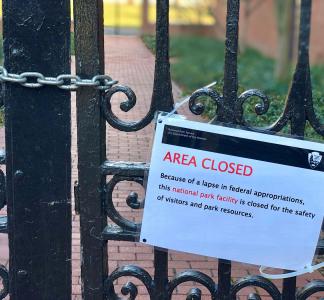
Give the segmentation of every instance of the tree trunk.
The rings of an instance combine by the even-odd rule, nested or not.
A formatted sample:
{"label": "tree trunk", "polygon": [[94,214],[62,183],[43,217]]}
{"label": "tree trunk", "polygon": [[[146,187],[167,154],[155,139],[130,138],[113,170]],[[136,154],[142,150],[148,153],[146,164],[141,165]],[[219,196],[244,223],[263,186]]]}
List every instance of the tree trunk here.
{"label": "tree trunk", "polygon": [[245,0],[244,3],[241,4],[245,5],[242,7],[243,11],[243,19],[244,21],[242,22],[241,29],[240,42],[239,47],[240,53],[244,53],[247,47],[247,38],[249,22],[250,13],[251,7],[251,3],[249,0],[247,1]]}
{"label": "tree trunk", "polygon": [[148,15],[149,5],[148,0],[143,0],[142,5],[142,33],[144,33],[148,32],[148,28],[149,24]]}
{"label": "tree trunk", "polygon": [[295,13],[295,0],[284,0],[286,1],[279,0],[275,0],[275,6],[277,18],[278,41],[277,52],[277,61],[276,65],[275,74],[276,79],[280,81],[284,81],[288,79],[289,75],[290,66],[292,61],[292,50],[294,42],[293,40],[294,36],[294,32],[295,26],[294,27]]}

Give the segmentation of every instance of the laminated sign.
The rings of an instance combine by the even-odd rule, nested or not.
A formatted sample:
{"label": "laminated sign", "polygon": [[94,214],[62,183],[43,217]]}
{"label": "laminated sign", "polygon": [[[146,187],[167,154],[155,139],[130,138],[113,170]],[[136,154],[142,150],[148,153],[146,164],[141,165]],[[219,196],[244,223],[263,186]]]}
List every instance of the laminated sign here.
{"label": "laminated sign", "polygon": [[312,142],[183,120],[178,118],[159,118],[152,153],[141,233],[141,241],[155,246],[219,258],[272,267],[293,270],[301,269],[312,263],[323,219],[324,203],[324,145]]}

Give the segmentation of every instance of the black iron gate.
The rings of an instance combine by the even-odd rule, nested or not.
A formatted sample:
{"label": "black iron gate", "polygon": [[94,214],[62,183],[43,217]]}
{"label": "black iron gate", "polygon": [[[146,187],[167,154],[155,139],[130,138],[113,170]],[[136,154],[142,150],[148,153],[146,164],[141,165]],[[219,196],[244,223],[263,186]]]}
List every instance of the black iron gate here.
{"label": "black iron gate", "polygon": [[[207,288],[212,299],[235,299],[238,292],[245,287],[256,286],[265,289],[273,299],[305,299],[319,291],[324,291],[324,281],[314,281],[296,292],[296,278],[284,279],[282,292],[270,281],[258,276],[250,276],[235,283],[231,282],[231,261],[222,260],[218,262],[218,283],[214,282],[210,277],[198,271],[189,270],[179,274],[169,281],[168,274],[168,253],[154,248],[154,277],[136,265],[127,265],[114,270],[107,270],[107,249],[110,241],[126,241],[133,242],[137,240],[140,225],[122,217],[114,205],[112,194],[117,183],[126,180],[143,184],[144,174],[150,166],[143,163],[116,163],[105,159],[105,138],[103,134],[105,127],[102,117],[114,128],[127,132],[141,130],[153,120],[156,111],[169,111],[173,109],[168,48],[169,43],[168,20],[169,5],[168,0],[157,0],[156,48],[156,59],[154,85],[151,105],[148,113],[141,121],[129,123],[119,119],[112,111],[111,101],[114,94],[118,92],[124,93],[128,99],[119,106],[125,113],[136,105],[136,96],[129,87],[116,85],[101,95],[97,95],[95,109],[91,109],[95,102],[88,102],[89,95],[82,90],[78,96],[79,176],[79,187],[82,247],[82,274],[83,294],[85,299],[119,299],[113,286],[118,279],[124,277],[134,277],[141,281],[151,299],[171,299],[174,291],[181,283],[194,281]],[[209,96],[217,106],[217,113],[212,123],[218,121],[245,125],[256,130],[244,118],[243,104],[252,97],[258,97],[261,101],[256,107],[256,114],[265,114],[269,107],[268,98],[257,90],[251,90],[238,95],[237,57],[238,53],[238,29],[240,0],[227,0],[227,15],[223,94],[221,95],[209,89],[198,90],[191,96],[190,109],[194,114],[201,114],[205,107],[197,101],[202,96]],[[320,134],[324,136],[324,129],[313,109],[309,61],[309,40],[310,34],[311,0],[302,0],[301,9],[298,52],[298,60],[284,110],[279,119],[266,129],[272,132],[280,132],[286,125],[290,125],[292,135],[304,136],[306,121]],[[88,1],[76,0],[76,48],[80,49],[89,43],[88,47],[77,54],[77,62],[90,62],[79,66],[78,73],[84,76],[90,76],[94,70],[92,56],[99,54],[97,69],[103,66],[103,54],[101,46],[103,38],[101,24],[102,12],[97,3],[89,2],[87,6],[81,5]],[[136,286],[129,281],[123,288],[121,292],[132,299],[139,298]],[[201,290],[194,288],[188,291],[187,299],[201,299]],[[131,208],[141,207],[140,203],[126,202]],[[89,165],[100,165],[100,172]],[[259,299],[258,295],[252,294],[249,299]],[[108,217],[113,224],[106,225]],[[93,154],[93,144],[97,150]],[[87,29],[89,22],[93,26]],[[101,33],[95,36],[94,32]]]}
{"label": "black iron gate", "polygon": [[[154,248],[154,276],[136,265],[126,265],[114,270],[108,270],[107,248],[111,240],[133,242],[137,240],[140,225],[122,217],[115,208],[112,197],[113,191],[118,182],[127,180],[143,184],[144,173],[150,168],[146,163],[118,163],[106,160],[105,122],[116,129],[127,132],[140,130],[150,124],[157,111],[171,111],[173,106],[168,47],[169,43],[168,0],[157,0],[156,59],[153,94],[149,112],[141,121],[129,123],[121,120],[112,112],[111,104],[112,96],[119,92],[124,93],[128,99],[119,106],[125,113],[136,105],[136,96],[130,88],[116,84],[107,76],[95,76],[104,73],[104,59],[103,0],[74,0],[76,67],[77,76],[70,75],[69,42],[70,28],[69,1],[39,0],[20,1],[16,0],[3,0],[5,67],[0,69],[0,78],[3,84],[6,124],[6,158],[1,154],[0,163],[6,162],[6,200],[4,194],[5,178],[0,171],[0,207],[4,206],[7,199],[10,252],[10,273],[4,266],[0,266],[0,276],[3,282],[3,288],[0,294],[1,300],[7,295],[9,286],[11,299],[71,299],[71,220],[70,191],[71,168],[70,151],[70,90],[77,90],[78,159],[79,181],[76,187],[76,206],[80,214],[81,242],[81,271],[83,299],[119,299],[114,288],[115,281],[122,277],[135,277],[144,285],[151,300],[170,300],[176,288],[182,283],[194,281],[208,289],[211,299],[235,299],[238,292],[247,286],[255,286],[265,289],[273,299],[306,299],[317,292],[324,291],[324,281],[313,281],[296,292],[296,278],[285,279],[281,291],[270,281],[258,276],[250,276],[233,283],[231,279],[231,261],[218,260],[218,282],[198,271],[190,270],[178,274],[172,279],[168,279],[168,253]],[[256,108],[256,114],[265,114],[270,106],[267,97],[257,90],[250,90],[238,96],[238,76],[237,72],[239,0],[228,0],[223,95],[209,89],[198,90],[191,96],[190,109],[195,114],[201,114],[205,107],[197,101],[202,96],[209,96],[217,106],[217,112],[213,122],[218,121],[245,125],[255,130],[244,118],[243,104],[253,96],[261,99]],[[316,115],[313,106],[309,62],[309,48],[311,0],[302,0],[297,64],[284,110],[279,119],[266,129],[272,132],[279,132],[288,124],[293,135],[303,136],[307,121],[320,135],[324,136],[324,127]],[[122,289],[122,293],[132,299],[139,298],[136,286],[129,281]],[[201,299],[201,291],[197,288],[190,288],[186,299]],[[129,197],[127,204],[133,208],[143,208],[135,197]],[[7,232],[6,218],[1,218],[0,232]],[[248,299],[261,299],[257,294],[251,294]],[[113,224],[107,222],[108,217]]]}

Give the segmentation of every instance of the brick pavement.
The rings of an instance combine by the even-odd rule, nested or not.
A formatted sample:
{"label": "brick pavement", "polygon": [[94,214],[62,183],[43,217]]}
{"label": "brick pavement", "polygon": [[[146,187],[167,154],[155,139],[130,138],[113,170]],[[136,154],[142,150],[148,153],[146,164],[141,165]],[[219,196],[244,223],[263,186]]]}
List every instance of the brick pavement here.
{"label": "brick pavement", "polygon": [[[154,57],[146,48],[137,37],[127,37],[105,36],[106,56],[106,73],[110,74],[114,79],[118,79],[120,83],[131,87],[137,95],[137,106],[127,113],[121,112],[118,106],[122,97],[117,95],[113,102],[113,111],[124,120],[138,120],[148,111],[153,83],[154,65]],[[107,157],[111,160],[140,161],[149,161],[153,132],[153,127],[152,124],[139,132],[131,133],[120,132],[107,125]],[[119,266],[130,263],[134,263],[144,268],[153,275],[153,253],[151,247],[137,243],[115,242],[108,243],[109,266],[110,272]],[[170,251],[169,258],[169,273],[170,279],[177,273],[186,269],[194,268],[204,272],[217,281],[217,260],[206,257]],[[72,285],[73,300],[81,300],[80,273],[80,245],[79,218],[73,211],[72,238],[72,264],[73,272]],[[131,210],[124,201],[130,191],[137,191],[141,197],[144,192],[142,188],[133,183],[126,183],[118,184],[114,192],[114,201],[118,210],[124,217],[135,220],[139,220],[141,216],[140,212]],[[75,111],[75,95],[72,99],[72,184],[77,178],[76,118]],[[246,275],[258,273],[257,267],[245,264],[233,263],[232,273],[233,281]],[[0,262],[8,266],[8,258],[7,237],[0,234]],[[185,283],[176,290],[173,299],[183,299],[192,286],[192,283]],[[298,278],[298,285],[303,286],[310,280],[316,278],[322,278],[318,272]],[[143,286],[139,286],[139,294],[138,299],[143,300],[148,298]],[[254,288],[246,288],[241,293],[239,298],[242,299],[255,290]],[[116,291],[120,291],[121,286],[130,278],[126,278],[117,280]],[[180,93],[179,88],[174,86],[175,99],[179,99]],[[4,132],[0,129],[0,143],[4,144]],[[203,299],[209,299],[207,291],[203,288]],[[268,298],[263,290],[258,290],[263,299]],[[188,111],[185,109],[181,112],[189,115]],[[281,289],[281,281],[277,284]],[[134,283],[139,282],[134,279]]]}

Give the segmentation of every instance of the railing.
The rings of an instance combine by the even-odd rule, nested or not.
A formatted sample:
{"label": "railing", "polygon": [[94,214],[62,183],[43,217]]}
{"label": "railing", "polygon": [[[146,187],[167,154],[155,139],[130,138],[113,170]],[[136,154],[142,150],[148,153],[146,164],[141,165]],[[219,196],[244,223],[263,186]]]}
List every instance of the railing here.
{"label": "railing", "polygon": [[[113,95],[120,92],[125,94],[128,99],[119,106],[125,113],[136,105],[136,97],[131,88],[119,85],[108,87],[106,91],[92,88],[95,82],[84,84],[77,92],[79,183],[76,188],[81,229],[83,299],[118,299],[114,286],[118,279],[124,277],[135,277],[145,286],[148,296],[154,300],[171,299],[180,284],[194,281],[207,289],[212,299],[234,299],[243,288],[253,286],[262,288],[274,299],[306,299],[316,293],[324,290],[324,281],[315,280],[296,291],[296,278],[284,279],[281,292],[271,281],[259,276],[249,276],[232,283],[231,278],[231,261],[218,260],[218,282],[200,271],[190,270],[181,272],[169,281],[168,274],[168,252],[154,248],[154,276],[139,266],[127,265],[108,272],[107,246],[111,240],[133,242],[138,240],[139,224],[120,215],[113,201],[113,191],[119,182],[132,181],[142,185],[150,165],[143,163],[115,163],[106,159],[105,122],[121,131],[139,131],[151,123],[157,111],[171,111],[173,106],[168,47],[169,43],[168,0],[157,0],[156,59],[153,94],[149,111],[141,121],[127,122],[120,119],[113,113],[111,103]],[[44,297],[70,297],[71,289],[69,267],[71,241],[67,240],[71,229],[69,194],[69,183],[62,191],[60,178],[66,176],[64,183],[69,182],[69,116],[69,95],[66,91],[53,92],[48,86],[42,90],[43,94],[37,91],[27,92],[16,86],[9,86],[5,96],[12,101],[7,107],[7,152],[9,156],[7,170],[9,177],[8,201],[11,249],[10,256],[10,273],[0,264],[0,275],[3,287],[0,293],[0,300],[8,295],[10,274],[11,295],[16,299]],[[298,58],[292,82],[282,114],[276,122],[265,128],[255,128],[244,119],[244,103],[252,97],[258,97],[261,101],[255,108],[257,115],[265,114],[269,107],[269,99],[259,90],[250,90],[238,95],[237,59],[238,55],[238,29],[240,5],[239,0],[228,0],[223,95],[209,88],[197,90],[191,97],[189,105],[191,111],[198,115],[203,113],[204,105],[198,102],[201,96],[207,96],[217,105],[217,111],[212,123],[218,121],[243,125],[257,131],[279,132],[288,124],[292,135],[303,137],[307,121],[319,135],[324,136],[324,126],[316,115],[313,104],[309,62],[309,45],[311,10],[311,0],[302,0],[299,35]],[[42,49],[45,60],[50,62],[48,67],[53,74],[69,73],[68,48],[69,17],[68,1],[61,1],[62,10],[53,12],[54,6],[44,6],[37,16],[41,19],[34,20],[14,11],[19,4],[16,0],[12,2],[4,1],[6,64],[10,70],[20,73],[30,68],[30,63],[40,71],[47,72],[47,64],[39,61],[33,40],[40,38],[52,52]],[[103,19],[102,0],[74,0],[77,74],[82,78],[90,78],[98,74],[104,74]],[[25,136],[21,129],[35,126],[35,119],[40,129],[54,130],[60,143],[44,144],[47,135],[43,132],[26,148]],[[134,283],[128,282],[120,291],[132,299],[138,298],[138,289]],[[136,210],[143,208],[143,203],[134,192],[125,199],[129,207]],[[58,27],[58,31],[42,33],[41,29],[49,13],[55,13],[58,21],[53,20],[49,29]],[[30,61],[26,62],[23,55],[19,54],[16,37],[17,33],[26,38],[24,51],[30,55]],[[4,172],[0,171],[0,209],[6,205]],[[39,199],[38,195],[47,194],[51,188],[54,195],[59,189],[61,202]],[[186,299],[201,299],[202,291],[197,288],[190,288]],[[7,233],[7,217],[0,217],[0,233]],[[53,48],[53,33],[59,33],[61,48]],[[17,115],[22,119],[25,113],[28,117],[23,125],[15,123]],[[41,177],[45,180],[40,188],[32,179]],[[59,287],[48,296],[50,282]],[[59,147],[57,155],[49,156],[53,147]],[[37,215],[38,203],[42,209],[43,219]],[[32,3],[25,7],[27,14],[34,9]],[[51,170],[49,174],[42,177],[39,170]],[[5,163],[5,155],[0,152],[0,165]],[[50,230],[51,220],[60,234]],[[38,194],[28,189],[28,185],[38,188]],[[26,196],[24,191],[30,192],[27,198],[35,201],[23,202]],[[260,299],[259,295],[251,294],[248,299]],[[31,20],[32,34],[25,25]],[[317,249],[323,254],[323,240]],[[39,84],[38,79],[45,80],[32,74],[38,81],[27,85]],[[50,272],[44,273],[43,265],[48,266]],[[50,114],[60,107],[60,114]],[[26,169],[29,175],[24,178],[24,172],[20,169]],[[54,120],[50,125],[46,115]],[[56,59],[62,54],[62,62]],[[29,244],[31,235],[35,241]],[[51,244],[54,239],[61,243]],[[107,218],[114,223],[108,225]],[[32,164],[25,157],[32,158]],[[18,52],[10,52],[15,47]],[[34,114],[37,118],[32,118],[29,114]],[[47,258],[48,253],[54,254]],[[30,257],[24,254],[30,252]]]}
{"label": "railing", "polygon": [[[136,105],[136,97],[131,88],[119,85],[113,87],[101,95],[85,89],[78,93],[79,185],[82,255],[83,299],[120,299],[113,288],[117,279],[124,277],[135,277],[145,286],[149,297],[154,300],[171,299],[176,288],[185,282],[197,282],[209,291],[211,299],[234,299],[243,288],[253,286],[262,288],[274,299],[294,299],[303,300],[320,291],[324,291],[324,281],[313,281],[296,291],[296,278],[284,279],[281,291],[270,281],[260,276],[248,276],[232,284],[231,277],[231,262],[226,260],[218,260],[218,282],[200,271],[190,270],[177,274],[172,280],[168,279],[168,253],[154,248],[154,277],[139,266],[131,265],[122,266],[108,274],[107,253],[106,248],[111,240],[132,242],[137,241],[140,225],[121,216],[114,205],[112,196],[115,186],[122,181],[132,181],[143,185],[144,175],[150,166],[143,163],[117,163],[105,160],[105,126],[103,118],[113,127],[121,131],[140,131],[152,121],[157,111],[171,111],[173,106],[168,47],[169,43],[168,22],[169,0],[159,0],[157,4],[156,45],[156,60],[153,93],[150,109],[142,120],[135,122],[127,122],[120,119],[113,113],[111,103],[113,95],[118,92],[124,93],[128,99],[119,106],[125,113]],[[318,134],[324,136],[324,126],[316,115],[313,104],[309,62],[309,47],[311,8],[312,3],[308,0],[302,0],[299,33],[298,58],[292,82],[283,112],[277,121],[265,128],[255,128],[245,120],[243,105],[252,97],[258,97],[260,101],[255,108],[256,115],[265,114],[269,107],[269,99],[259,90],[250,90],[238,95],[238,76],[237,69],[238,47],[238,32],[240,0],[227,0],[227,11],[226,38],[223,95],[211,89],[202,89],[195,92],[191,97],[189,104],[191,112],[198,115],[203,113],[204,105],[198,101],[201,96],[209,96],[218,108],[212,123],[218,121],[243,125],[257,131],[280,132],[286,125],[290,125],[290,134],[304,137],[306,122],[310,124]],[[103,53],[102,8],[99,1],[89,1],[75,0],[76,57],[79,75],[90,76],[104,68]],[[134,300],[138,295],[138,290],[135,284],[128,282],[120,291]],[[131,209],[143,209],[143,202],[134,194],[130,194],[126,201]],[[202,291],[196,287],[188,290],[187,299],[201,299]],[[248,299],[261,299],[256,293],[250,295]],[[91,165],[101,165],[99,174]],[[90,97],[97,100],[92,103],[87,102]],[[107,225],[107,217],[114,223]],[[108,175],[113,177],[106,182]]]}

